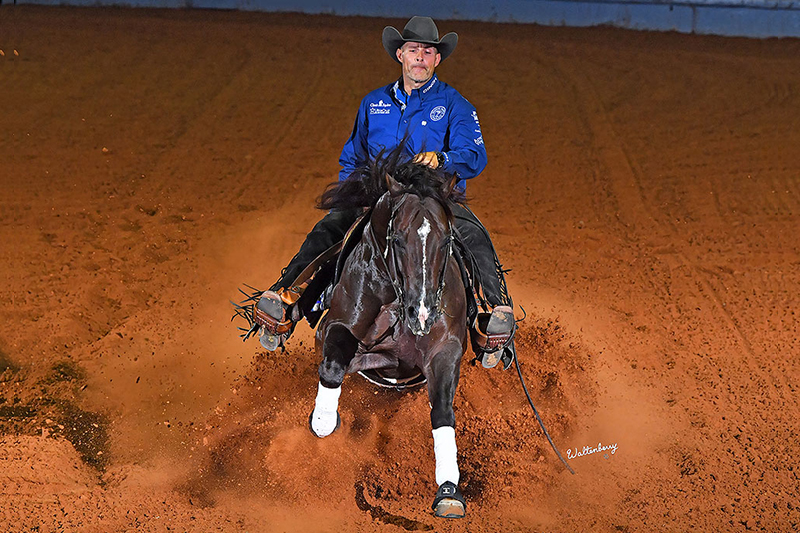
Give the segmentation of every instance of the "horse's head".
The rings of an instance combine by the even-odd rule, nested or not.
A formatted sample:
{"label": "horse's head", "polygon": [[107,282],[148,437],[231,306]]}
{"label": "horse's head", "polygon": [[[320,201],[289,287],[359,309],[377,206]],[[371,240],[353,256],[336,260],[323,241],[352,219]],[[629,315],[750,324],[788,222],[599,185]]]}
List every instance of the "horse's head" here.
{"label": "horse's head", "polygon": [[391,212],[386,237],[386,248],[384,253],[388,266],[394,277],[395,288],[407,327],[417,336],[426,335],[440,315],[445,272],[452,253],[452,227],[450,211],[442,197],[424,196],[406,188],[387,175]]}

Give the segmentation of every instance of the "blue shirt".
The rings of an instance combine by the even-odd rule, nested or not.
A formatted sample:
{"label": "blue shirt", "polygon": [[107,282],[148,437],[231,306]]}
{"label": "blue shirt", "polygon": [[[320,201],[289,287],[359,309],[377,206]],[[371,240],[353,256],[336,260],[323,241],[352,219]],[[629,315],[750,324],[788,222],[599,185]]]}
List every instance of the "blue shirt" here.
{"label": "blue shirt", "polygon": [[405,151],[409,157],[424,151],[441,151],[445,156],[444,170],[458,175],[460,179],[457,186],[466,189],[465,180],[480,175],[488,162],[480,126],[475,108],[453,88],[441,81],[434,75],[425,85],[406,96],[402,87],[402,79],[371,92],[361,102],[351,136],[345,144],[339,160],[341,167],[339,179],[344,180],[358,167],[375,158],[381,149],[392,150],[408,135]]}

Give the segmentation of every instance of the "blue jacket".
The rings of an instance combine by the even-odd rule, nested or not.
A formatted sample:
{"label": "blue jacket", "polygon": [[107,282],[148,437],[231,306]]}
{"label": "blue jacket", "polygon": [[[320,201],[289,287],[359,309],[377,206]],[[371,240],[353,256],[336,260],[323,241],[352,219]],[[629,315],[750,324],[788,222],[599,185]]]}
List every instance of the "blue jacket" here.
{"label": "blue jacket", "polygon": [[445,156],[444,171],[456,173],[460,179],[457,185],[464,190],[466,186],[465,179],[473,178],[482,172],[487,163],[487,156],[477,115],[475,108],[453,88],[441,81],[434,75],[422,88],[412,90],[411,95],[403,95],[402,79],[371,92],[361,102],[351,136],[345,144],[339,161],[341,168],[339,179],[344,180],[359,166],[363,166],[384,148],[389,151],[397,147],[407,132],[409,136],[405,150],[409,157],[424,151],[441,151]]}

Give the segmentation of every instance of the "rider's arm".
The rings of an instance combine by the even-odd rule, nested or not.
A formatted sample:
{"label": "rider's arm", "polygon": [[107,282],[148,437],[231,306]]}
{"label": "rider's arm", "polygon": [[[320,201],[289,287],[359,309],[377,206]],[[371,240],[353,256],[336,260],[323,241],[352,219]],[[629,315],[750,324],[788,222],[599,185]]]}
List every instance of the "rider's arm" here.
{"label": "rider's arm", "polygon": [[339,180],[343,181],[358,167],[365,164],[368,160],[367,134],[368,130],[366,97],[360,105],[351,135],[344,146],[339,161],[341,168],[339,175]]}
{"label": "rider's arm", "polygon": [[458,97],[453,101],[449,129],[449,144],[442,150],[446,160],[443,168],[449,172],[455,172],[463,179],[469,179],[477,176],[483,171],[487,163],[487,157],[480,126],[475,109],[471,104],[462,97]]}

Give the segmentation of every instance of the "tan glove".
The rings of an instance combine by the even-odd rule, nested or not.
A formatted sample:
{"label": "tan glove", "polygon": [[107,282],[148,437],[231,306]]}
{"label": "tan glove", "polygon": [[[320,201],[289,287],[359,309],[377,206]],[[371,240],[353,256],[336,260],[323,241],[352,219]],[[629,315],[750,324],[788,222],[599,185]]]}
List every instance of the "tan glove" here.
{"label": "tan glove", "polygon": [[435,169],[439,167],[439,162],[436,151],[430,151],[428,152],[422,152],[416,155],[413,160],[414,163],[423,164]]}

